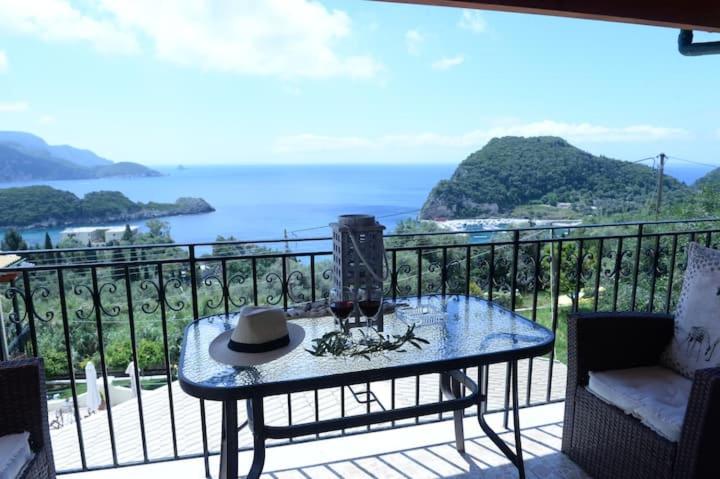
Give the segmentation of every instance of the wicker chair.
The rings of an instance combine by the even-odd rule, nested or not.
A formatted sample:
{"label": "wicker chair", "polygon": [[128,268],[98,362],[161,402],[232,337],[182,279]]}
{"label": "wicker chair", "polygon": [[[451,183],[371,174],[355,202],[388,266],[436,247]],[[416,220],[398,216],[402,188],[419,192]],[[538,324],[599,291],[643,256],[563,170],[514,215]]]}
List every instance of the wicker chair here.
{"label": "wicker chair", "polygon": [[40,479],[55,478],[55,471],[49,433],[45,379],[42,359],[35,358],[4,362],[0,362],[0,435],[18,433],[26,431],[30,432],[30,444],[34,456],[21,475],[21,479]]}
{"label": "wicker chair", "polygon": [[662,437],[622,410],[599,399],[586,389],[589,379],[587,372],[657,365],[661,354],[673,335],[673,319],[671,315],[643,313],[592,313],[572,315],[568,321],[568,367],[562,451],[592,476],[598,479],[649,478],[720,478],[720,368],[699,370],[695,375],[679,442],[675,443]]}

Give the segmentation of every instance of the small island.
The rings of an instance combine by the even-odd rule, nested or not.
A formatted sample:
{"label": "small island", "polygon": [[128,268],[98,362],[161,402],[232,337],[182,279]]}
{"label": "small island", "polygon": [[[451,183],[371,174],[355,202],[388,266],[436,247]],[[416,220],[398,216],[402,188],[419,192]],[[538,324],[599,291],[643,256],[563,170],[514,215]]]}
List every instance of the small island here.
{"label": "small island", "polygon": [[149,202],[134,202],[118,191],[100,191],[88,193],[81,198],[70,192],[56,189],[49,186],[30,186],[23,187],[0,189],[0,204],[4,206],[0,210],[0,228],[33,228],[66,226],[80,224],[84,225],[141,220],[169,216],[207,213],[216,210],[202,198],[181,197],[172,203]]}

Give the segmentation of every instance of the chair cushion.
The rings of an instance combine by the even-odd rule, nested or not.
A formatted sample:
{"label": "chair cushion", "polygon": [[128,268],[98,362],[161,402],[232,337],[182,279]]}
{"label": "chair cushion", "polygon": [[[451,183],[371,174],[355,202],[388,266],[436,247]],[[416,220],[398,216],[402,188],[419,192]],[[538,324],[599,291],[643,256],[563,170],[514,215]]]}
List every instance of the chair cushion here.
{"label": "chair cushion", "polygon": [[688,262],[675,315],[675,329],[673,338],[661,357],[661,364],[691,379],[696,370],[720,366],[720,251],[704,247],[696,243],[690,243],[688,251]]}
{"label": "chair cushion", "polygon": [[29,439],[30,435],[27,431],[21,433],[11,434],[0,437],[0,479],[16,479],[27,463],[34,457],[29,445]]}
{"label": "chair cushion", "polygon": [[660,435],[673,442],[679,441],[688,400],[692,386],[692,381],[664,367],[654,366],[596,372],[591,372],[587,389],[597,397],[636,417],[644,424]]}

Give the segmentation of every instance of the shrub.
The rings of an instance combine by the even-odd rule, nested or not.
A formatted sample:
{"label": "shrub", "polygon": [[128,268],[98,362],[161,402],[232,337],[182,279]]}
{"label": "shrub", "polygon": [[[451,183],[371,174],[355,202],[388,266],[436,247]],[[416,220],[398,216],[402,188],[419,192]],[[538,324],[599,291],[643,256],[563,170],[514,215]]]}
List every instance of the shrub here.
{"label": "shrub", "polygon": [[162,343],[159,341],[155,341],[147,339],[143,339],[139,341],[137,354],[140,369],[158,369],[164,367],[165,361]]}

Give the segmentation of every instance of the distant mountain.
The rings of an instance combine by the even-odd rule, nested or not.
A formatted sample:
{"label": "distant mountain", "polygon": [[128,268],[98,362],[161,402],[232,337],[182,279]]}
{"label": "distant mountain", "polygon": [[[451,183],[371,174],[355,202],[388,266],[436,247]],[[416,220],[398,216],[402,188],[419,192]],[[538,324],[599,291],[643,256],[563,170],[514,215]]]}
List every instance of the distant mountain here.
{"label": "distant mountain", "polygon": [[147,203],[133,202],[120,192],[114,191],[100,191],[88,193],[81,199],[72,193],[56,189],[49,186],[31,186],[25,187],[0,189],[0,223],[0,227],[37,227],[60,226],[75,224],[95,224],[108,222],[131,221],[166,216],[205,213],[215,211],[213,207],[201,198],[180,198],[173,203],[163,203],[151,202]]}
{"label": "distant mountain", "polygon": [[0,144],[0,182],[43,180],[94,178],[92,171],[62,160],[56,160],[32,155],[6,145]]}
{"label": "distant mountain", "polygon": [[693,186],[698,188],[713,187],[720,190],[720,167],[716,168],[697,180]]}
{"label": "distant mountain", "polygon": [[50,146],[50,151],[52,156],[86,167],[106,166],[114,163],[107,159],[101,157],[89,150],[75,148],[67,145],[60,145],[56,146]]}
{"label": "distant mountain", "polygon": [[113,162],[107,159],[103,158],[88,150],[79,149],[66,145],[61,145],[55,146],[49,145],[41,138],[30,133],[5,131],[7,132],[0,132],[0,143],[22,151],[30,155],[46,158],[53,158],[63,160],[85,167],[93,167],[112,164]]}
{"label": "distant mountain", "polygon": [[0,144],[12,144],[19,149],[24,149],[29,152],[39,152],[44,151],[49,154],[48,149],[49,145],[41,138],[32,134],[23,132],[7,131],[0,131]]}
{"label": "distant mountain", "polygon": [[[655,193],[658,175],[650,167],[590,154],[575,147],[559,137],[505,137],[491,139],[486,146],[471,155],[460,164],[450,179],[441,181],[430,193],[421,211],[421,218],[467,218],[511,214],[516,207],[527,205],[546,205],[587,210],[598,208],[604,213],[614,213],[634,210],[643,207]],[[666,175],[664,185],[667,200],[689,193],[689,187]]]}
{"label": "distant mountain", "polygon": [[160,176],[158,172],[136,163],[126,162],[116,163],[101,157],[90,151],[66,145],[50,146],[40,137],[24,132],[8,132],[0,132],[0,182],[41,180],[78,179],[95,178],[117,176]]}

